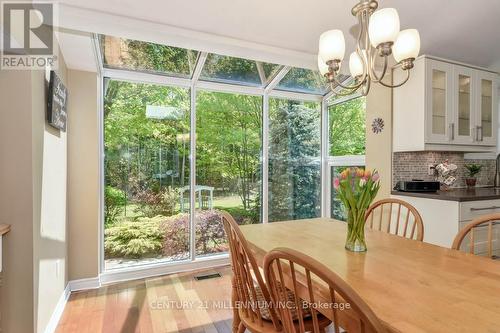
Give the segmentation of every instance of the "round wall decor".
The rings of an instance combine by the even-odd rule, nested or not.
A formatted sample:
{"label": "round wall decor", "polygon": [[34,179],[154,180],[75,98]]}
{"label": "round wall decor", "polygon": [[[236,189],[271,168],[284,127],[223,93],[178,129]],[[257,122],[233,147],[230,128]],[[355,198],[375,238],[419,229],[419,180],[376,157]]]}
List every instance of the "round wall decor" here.
{"label": "round wall decor", "polygon": [[378,134],[382,132],[384,127],[384,120],[381,118],[375,118],[372,123],[372,132],[376,134]]}

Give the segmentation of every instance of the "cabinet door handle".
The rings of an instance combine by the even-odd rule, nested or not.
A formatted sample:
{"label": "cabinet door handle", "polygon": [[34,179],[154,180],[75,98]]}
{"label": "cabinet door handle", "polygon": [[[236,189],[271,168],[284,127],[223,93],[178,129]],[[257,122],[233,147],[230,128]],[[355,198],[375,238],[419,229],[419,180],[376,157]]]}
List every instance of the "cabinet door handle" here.
{"label": "cabinet door handle", "polygon": [[454,140],[454,123],[450,123],[449,125],[449,129],[450,133],[449,134],[449,138],[450,140]]}
{"label": "cabinet door handle", "polygon": [[480,211],[487,210],[500,209],[500,206],[490,206],[490,207],[476,208],[472,207],[471,209],[470,207],[470,211]]}
{"label": "cabinet door handle", "polygon": [[479,132],[480,126],[476,126],[475,131],[475,140],[477,141],[481,141],[479,137]]}
{"label": "cabinet door handle", "polygon": [[480,133],[481,133],[480,137],[480,141],[483,141],[484,137],[483,136],[483,127],[481,126],[479,126]]}

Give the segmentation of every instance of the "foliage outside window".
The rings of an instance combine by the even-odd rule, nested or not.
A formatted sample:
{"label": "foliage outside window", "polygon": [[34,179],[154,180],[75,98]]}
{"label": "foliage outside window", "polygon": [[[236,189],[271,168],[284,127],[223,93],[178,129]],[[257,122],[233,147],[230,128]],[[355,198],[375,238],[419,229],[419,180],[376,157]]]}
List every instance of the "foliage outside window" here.
{"label": "foliage outside window", "polygon": [[[260,179],[262,135],[262,97],[213,92],[201,91],[197,95],[197,145],[196,150],[197,162],[196,167],[197,173],[196,181],[197,185],[213,187],[213,207],[217,210],[225,210],[231,213],[239,224],[257,223],[261,220],[260,187]],[[222,232],[221,236],[224,240],[215,246],[197,249],[196,255],[205,255],[226,250],[227,246],[220,221],[216,227]],[[197,227],[203,218],[197,214]]]}
{"label": "foliage outside window", "polygon": [[[366,131],[366,103],[365,98],[361,97],[337,104],[329,106],[329,124],[330,160],[335,161],[335,157],[346,157],[358,155],[365,155]],[[342,202],[337,198],[335,189],[331,183],[331,197],[330,205],[332,218],[346,221],[346,214]],[[355,166],[353,165],[345,165],[341,166],[334,162],[335,165],[331,166],[330,170],[331,180],[336,177],[346,168]]]}
{"label": "foliage outside window", "polygon": [[[196,90],[196,145],[195,206],[190,208],[191,94],[189,89],[105,79],[104,110],[105,185],[105,249],[106,269],[150,262],[188,260],[192,250],[197,257],[227,252],[227,243],[220,219],[220,209],[232,214],[240,225],[262,222],[262,187],[263,97]],[[269,98],[268,194],[268,218],[269,222],[319,217],[321,212],[321,103]],[[100,36],[104,67],[187,78],[191,78],[199,56],[198,52],[169,46],[105,36]],[[329,108],[330,152],[331,157],[364,154],[364,99],[358,98]],[[213,54],[208,54],[198,80],[262,87],[284,66]],[[329,90],[319,72],[293,67],[275,89],[323,96]],[[332,208],[339,217],[342,211],[332,195]],[[190,249],[190,227],[195,233],[194,248]],[[337,168],[331,175],[342,170]]]}
{"label": "foliage outside window", "polygon": [[303,102],[281,99],[270,99],[269,111],[270,115],[269,132],[269,221],[280,221],[320,217],[321,187],[321,170],[320,165],[321,143],[320,126],[321,122],[320,115],[320,103]]}
{"label": "foliage outside window", "polygon": [[[186,89],[111,80],[107,80],[104,102],[105,193],[105,249],[106,269],[136,264],[138,259],[152,261],[165,260],[170,261],[187,259],[190,253],[186,249],[187,243],[178,247],[179,251],[174,253],[167,253],[164,248],[165,238],[168,229],[174,227],[175,217],[189,221],[189,215],[179,211],[179,200],[178,189],[189,184],[189,169],[190,92]],[[183,241],[188,240],[189,230],[179,230],[185,234],[179,238]]]}
{"label": "foliage outside window", "polygon": [[125,39],[109,36],[100,36],[100,43],[103,56],[104,66],[111,68],[123,69],[157,73],[183,77],[191,77],[196,63],[198,52],[190,50],[152,43],[140,41]]}

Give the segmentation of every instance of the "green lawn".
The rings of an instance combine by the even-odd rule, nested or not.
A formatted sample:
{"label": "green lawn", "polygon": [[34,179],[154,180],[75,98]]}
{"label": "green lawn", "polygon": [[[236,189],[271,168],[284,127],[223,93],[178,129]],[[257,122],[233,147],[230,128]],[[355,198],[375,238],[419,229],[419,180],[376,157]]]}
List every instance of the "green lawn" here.
{"label": "green lawn", "polygon": [[[231,196],[219,197],[214,197],[213,207],[218,207],[222,209],[229,208],[243,208],[243,206],[240,197],[236,195]],[[128,220],[132,220],[143,216],[138,209],[138,205],[134,203],[128,203],[124,208],[118,218],[119,221]]]}

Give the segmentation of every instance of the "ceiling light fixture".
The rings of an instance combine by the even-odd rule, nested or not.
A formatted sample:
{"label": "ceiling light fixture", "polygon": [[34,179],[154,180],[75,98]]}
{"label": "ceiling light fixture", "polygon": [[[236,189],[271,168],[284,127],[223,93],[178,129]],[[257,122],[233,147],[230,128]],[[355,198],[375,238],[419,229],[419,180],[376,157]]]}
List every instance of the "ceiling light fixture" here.
{"label": "ceiling light fixture", "polygon": [[[352,52],[349,58],[349,70],[355,82],[351,85],[347,86],[336,80],[345,54],[345,41],[343,32],[339,30],[329,30],[320,35],[319,43],[318,66],[321,74],[326,78],[333,92],[335,88],[339,86],[347,91],[342,92],[335,95],[346,95],[354,93],[359,89],[362,95],[366,96],[369,92],[371,83],[379,83],[386,87],[393,88],[401,86],[407,82],[410,76],[410,71],[414,65],[414,61],[420,50],[420,39],[418,31],[414,29],[400,30],[400,24],[398,12],[393,8],[386,8],[377,10],[379,3],[375,0],[360,0],[360,2],[352,8],[352,14],[359,20],[359,30],[356,51]],[[401,64],[401,69],[408,73],[402,83],[393,84],[382,82],[388,70],[388,58],[392,53],[397,63]],[[383,65],[381,73],[377,73],[375,67],[377,55],[383,58]]]}

